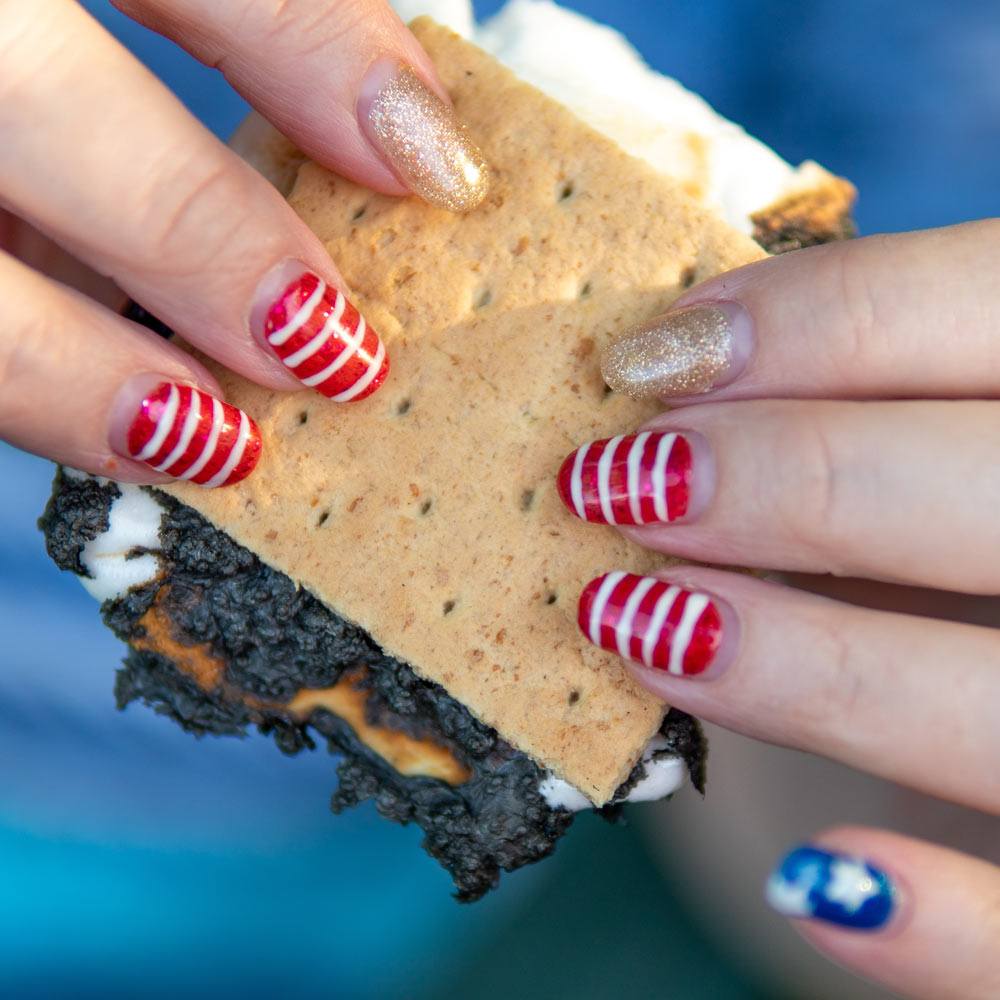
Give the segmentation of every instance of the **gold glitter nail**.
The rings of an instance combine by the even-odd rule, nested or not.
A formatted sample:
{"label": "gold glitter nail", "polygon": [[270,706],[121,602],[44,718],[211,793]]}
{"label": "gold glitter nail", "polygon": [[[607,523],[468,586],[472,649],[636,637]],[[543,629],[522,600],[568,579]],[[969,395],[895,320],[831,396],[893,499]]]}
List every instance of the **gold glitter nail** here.
{"label": "gold glitter nail", "polygon": [[489,186],[488,166],[482,153],[469,136],[450,108],[422,83],[411,69],[402,65],[376,95],[369,112],[369,124],[377,144],[405,183],[417,194],[432,204],[456,212],[466,212],[478,206],[486,196]]}
{"label": "gold glitter nail", "polygon": [[652,398],[703,393],[715,387],[732,368],[734,351],[734,332],[732,319],[725,309],[713,305],[698,305],[676,310],[634,327],[606,349],[602,357],[602,375],[609,386],[634,398]]}

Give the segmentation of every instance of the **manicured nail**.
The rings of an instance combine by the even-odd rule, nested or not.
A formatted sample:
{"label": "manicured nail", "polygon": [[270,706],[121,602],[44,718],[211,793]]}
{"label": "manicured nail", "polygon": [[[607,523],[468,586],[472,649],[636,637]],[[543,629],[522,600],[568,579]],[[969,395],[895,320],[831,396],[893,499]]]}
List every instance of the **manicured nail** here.
{"label": "manicured nail", "polygon": [[723,622],[716,600],[703,593],[689,590],[654,578],[621,572],[612,572],[592,580],[583,591],[579,600],[578,623],[584,634],[596,645],[655,670],[662,670],[678,676],[694,676],[704,673],[715,659],[722,640]]}
{"label": "manicured nail", "polygon": [[369,139],[404,183],[416,194],[433,205],[455,212],[466,212],[481,204],[489,189],[489,170],[484,156],[449,106],[420,80],[410,67],[392,61],[380,60],[371,67],[361,88],[358,111],[362,127]]}
{"label": "manicured nail", "polygon": [[274,274],[263,283],[265,303],[251,320],[268,346],[300,382],[336,402],[358,401],[374,393],[387,378],[389,367],[388,355],[380,338],[341,291],[315,274],[298,266],[285,264],[277,273],[287,277],[290,272],[296,274],[291,280],[277,283],[281,290],[276,299],[267,301],[266,290],[275,286]]}
{"label": "manicured nail", "polygon": [[603,378],[612,389],[636,398],[659,398],[700,394],[728,384],[742,372],[750,356],[752,345],[752,329],[749,315],[740,304],[733,302],[714,302],[676,309],[632,328],[604,351],[601,364]]}
{"label": "manicured nail", "polygon": [[[180,480],[189,480],[209,488],[235,484],[248,476],[259,460],[262,444],[259,427],[245,412],[197,388],[162,380],[150,391],[143,393],[136,407],[134,399],[125,399],[123,410],[130,420],[122,435],[127,457],[146,464],[156,471]],[[124,389],[125,395],[134,395],[134,386]],[[112,441],[119,439],[112,429]]]}
{"label": "manicured nail", "polygon": [[691,498],[693,458],[690,440],[682,434],[646,431],[637,435],[619,436],[586,444],[567,457],[560,468],[557,479],[559,493],[569,510],[585,521],[604,524],[635,525],[674,521],[688,514]]}
{"label": "manicured nail", "polygon": [[781,862],[768,880],[765,891],[767,901],[778,912],[789,917],[815,919],[858,930],[875,930],[884,926],[891,917],[896,905],[896,893],[893,885],[886,873],[861,859],[806,845],[792,850]]}

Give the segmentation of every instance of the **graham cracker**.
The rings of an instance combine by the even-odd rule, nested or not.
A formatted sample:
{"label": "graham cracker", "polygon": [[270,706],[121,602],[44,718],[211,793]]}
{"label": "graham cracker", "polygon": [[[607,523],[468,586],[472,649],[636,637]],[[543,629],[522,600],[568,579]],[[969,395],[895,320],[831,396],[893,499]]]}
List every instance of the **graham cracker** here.
{"label": "graham cracker", "polygon": [[619,659],[588,644],[576,625],[578,593],[591,578],[614,568],[646,573],[669,562],[624,540],[613,528],[581,524],[564,509],[555,489],[555,474],[566,453],[586,441],[630,430],[663,408],[607,393],[597,366],[600,349],[629,325],[659,313],[691,282],[764,256],[758,246],[694,203],[676,184],[639,162],[451,32],[422,17],[412,27],[436,64],[461,116],[493,167],[492,193],[478,210],[460,217],[417,201],[376,195],[309,162],[301,166],[290,201],[337,261],[358,305],[386,342],[392,365],[387,385],[364,402],[339,406],[311,393],[276,394],[220,372],[229,399],[254,415],[265,437],[264,455],[254,475],[236,487],[208,491],[180,483],[167,489],[341,614],[366,629],[380,646],[450,692],[505,738],[602,805],[614,794],[661,723],[665,707],[633,684]]}

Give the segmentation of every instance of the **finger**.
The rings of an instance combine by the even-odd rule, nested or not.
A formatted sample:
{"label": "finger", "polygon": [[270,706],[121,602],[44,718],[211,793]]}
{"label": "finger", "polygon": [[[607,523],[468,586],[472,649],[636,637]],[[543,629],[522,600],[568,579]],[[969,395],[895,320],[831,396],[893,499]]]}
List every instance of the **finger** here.
{"label": "finger", "polygon": [[101,308],[84,296],[49,281],[0,252],[0,300],[5,304],[3,325],[0,329],[0,436],[14,445],[77,469],[127,482],[160,482],[171,478],[186,479],[208,487],[230,485],[250,475],[261,453],[261,432],[246,413],[221,401],[218,384],[204,368],[164,339]]}
{"label": "finger", "polygon": [[768,882],[766,893],[769,903],[782,914],[796,919],[796,927],[816,948],[841,965],[913,1000],[990,1000],[1000,995],[1000,867],[948,849],[880,830],[841,828],[822,833],[814,843],[795,849],[780,862]]}
{"label": "finger", "polygon": [[739,574],[689,567],[670,570],[667,581],[618,572],[591,581],[580,596],[579,623],[584,634],[595,644],[623,656],[638,682],[668,703],[695,716],[768,742],[809,750],[948,799],[987,810],[1000,811],[1000,725],[1000,631],[857,608]]}
{"label": "finger", "polygon": [[429,57],[384,0],[328,0],[248,4],[243,0],[115,0],[115,6],[184,46],[204,63],[221,68],[231,84],[258,110],[313,159],[372,188],[392,194],[413,191],[431,203],[453,211],[467,211],[480,203],[488,191],[488,171],[482,154],[458,122]]}
{"label": "finger", "polygon": [[735,403],[706,403],[677,410],[647,423],[644,435],[587,444],[566,459],[557,481],[571,511],[589,521],[643,526],[622,529],[639,544],[696,561],[862,577],[988,594],[1000,593],[1000,560],[983,559],[983,551],[1000,551],[1000,462],[1000,404],[993,402],[847,402],[764,400]]}
{"label": "finger", "polygon": [[[386,377],[388,364],[381,342],[342,295],[343,284],[322,246],[275,190],[192,118],[175,99],[76,4],[65,0],[39,0],[31,5],[0,5],[0,108],[5,142],[0,145],[0,195],[15,211],[103,273],[187,340],[226,366],[260,383],[280,390],[308,386],[338,401],[358,400],[376,390]],[[268,328],[306,288],[317,293],[312,308],[278,344]]]}
{"label": "finger", "polygon": [[1000,321],[1000,281],[991,263],[1000,233],[1000,219],[942,229],[836,243],[781,255],[713,278],[679,298],[670,312],[626,333],[604,353],[602,367],[609,386],[638,397],[691,399],[692,395],[713,392],[713,398],[796,397],[878,398],[915,396],[990,397],[1000,395],[1000,354],[995,347],[995,332]]}
{"label": "finger", "polygon": [[0,251],[4,251],[22,262],[61,283],[77,289],[96,301],[118,311],[124,303],[124,296],[113,282],[97,273],[69,254],[61,247],[36,229],[10,213],[0,209]]}

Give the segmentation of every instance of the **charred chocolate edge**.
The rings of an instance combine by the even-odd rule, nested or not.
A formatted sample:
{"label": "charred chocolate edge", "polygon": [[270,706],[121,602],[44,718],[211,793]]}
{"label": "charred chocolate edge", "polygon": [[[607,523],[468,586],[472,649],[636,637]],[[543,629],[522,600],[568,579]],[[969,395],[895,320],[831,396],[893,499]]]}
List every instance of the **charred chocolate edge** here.
{"label": "charred chocolate edge", "polygon": [[[314,747],[313,734],[325,738],[330,751],[339,754],[338,787],[330,803],[335,813],[371,798],[381,814],[399,823],[416,822],[425,831],[424,847],[452,874],[460,901],[474,901],[498,883],[500,874],[546,857],[575,818],[568,810],[550,807],[539,790],[545,772],[525,754],[515,750],[438,685],[419,678],[408,665],[383,654],[363,630],[345,621],[184,504],[150,488],[164,510],[160,530],[162,572],[157,579],[101,606],[103,620],[126,642],[144,639],[140,618],[155,604],[170,623],[172,638],[188,647],[205,646],[224,666],[224,686],[207,693],[167,657],[153,650],[131,647],[116,680],[115,695],[120,708],[139,700],[194,734],[244,735],[251,725],[272,736],[283,753]],[[364,677],[368,720],[446,745],[473,775],[459,787],[431,778],[402,775],[362,742],[347,723],[321,708],[302,722],[277,709],[252,708],[233,695],[244,692],[263,702],[287,701],[301,689],[331,686],[361,661],[370,666]],[[107,524],[110,507],[120,491],[92,489],[93,481],[57,475],[43,527],[66,547],[80,525]],[[704,746],[696,720],[671,710],[661,731],[685,760],[697,785],[704,770]],[[645,775],[645,766],[639,763],[630,777],[625,793]],[[606,819],[621,815],[620,804],[601,810]],[[73,560],[63,558],[59,565],[74,570]]]}
{"label": "charred chocolate edge", "polygon": [[60,569],[70,571],[84,577],[92,577],[82,562],[82,551],[86,544],[108,530],[111,504],[121,495],[118,486],[112,482],[103,482],[90,478],[73,479],[75,490],[66,490],[62,488],[69,478],[61,467],[57,467],[51,495],[37,525],[44,535],[47,553]]}

